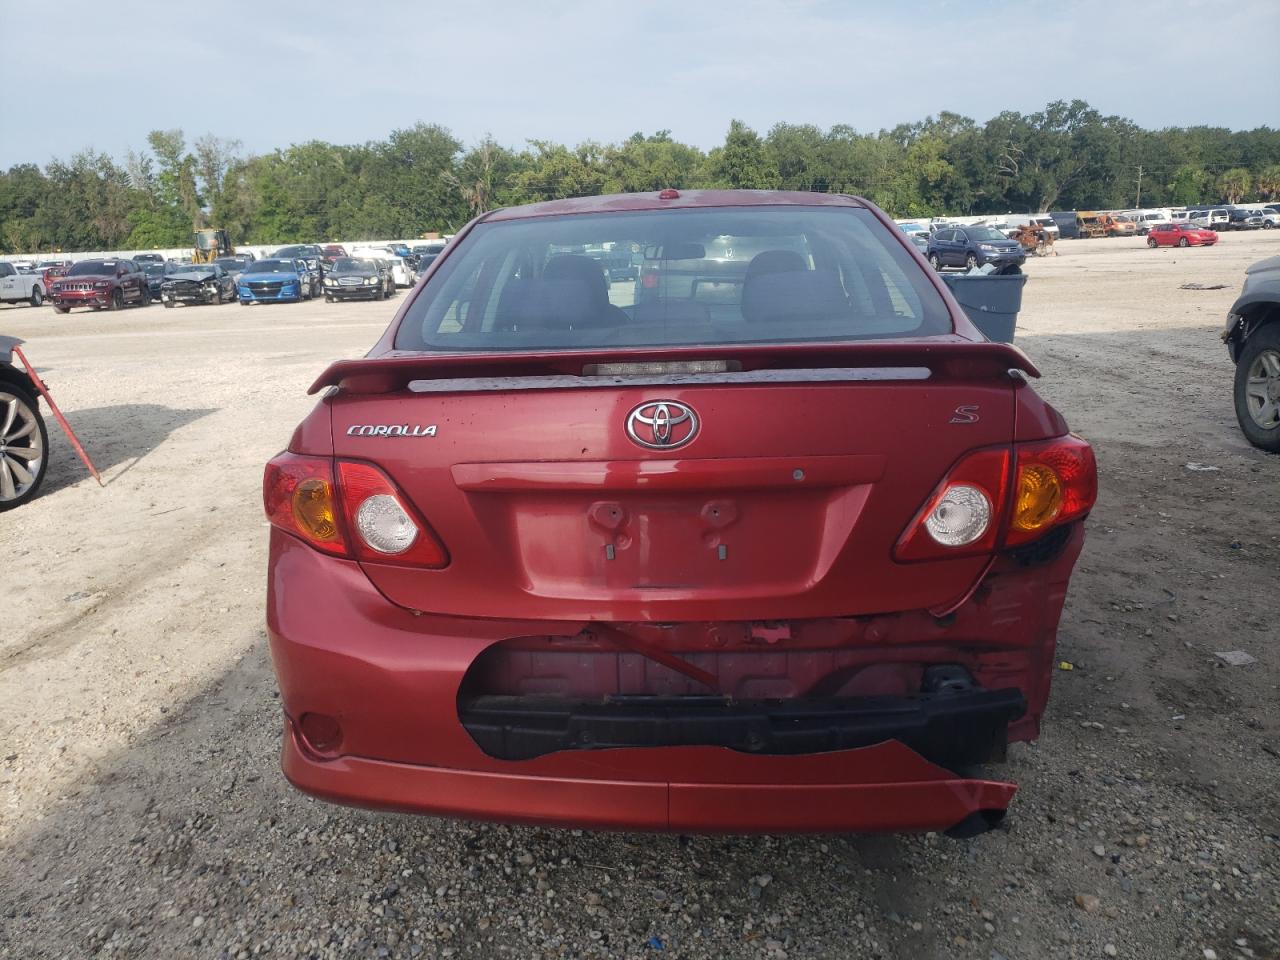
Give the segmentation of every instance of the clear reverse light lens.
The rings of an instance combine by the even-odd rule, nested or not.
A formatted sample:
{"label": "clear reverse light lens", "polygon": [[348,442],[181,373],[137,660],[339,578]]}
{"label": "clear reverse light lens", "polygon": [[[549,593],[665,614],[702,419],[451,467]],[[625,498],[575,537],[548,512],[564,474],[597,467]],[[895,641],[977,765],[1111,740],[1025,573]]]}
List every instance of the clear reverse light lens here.
{"label": "clear reverse light lens", "polygon": [[977,487],[967,484],[956,484],[949,487],[925,520],[926,528],[935,541],[944,546],[962,546],[972,543],[982,537],[987,530],[991,519],[991,504],[985,493]]}
{"label": "clear reverse light lens", "polygon": [[381,553],[392,555],[402,553],[410,548],[416,539],[418,531],[414,521],[406,514],[395,497],[385,494],[379,494],[366,498],[357,510],[356,524],[363,539],[371,548]]}

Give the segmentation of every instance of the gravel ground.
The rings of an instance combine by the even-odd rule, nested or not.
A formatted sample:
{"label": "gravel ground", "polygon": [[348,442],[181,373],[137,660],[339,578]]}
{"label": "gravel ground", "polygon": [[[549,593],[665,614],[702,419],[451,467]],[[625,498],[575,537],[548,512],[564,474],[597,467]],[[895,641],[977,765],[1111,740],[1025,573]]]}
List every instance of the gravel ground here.
{"label": "gravel ground", "polygon": [[[1042,741],[1014,749],[1004,775],[1022,785],[1004,829],[966,842],[930,836],[728,838],[599,834],[448,822],[329,807],[290,790],[277,771],[279,717],[262,624],[265,537],[259,490],[262,463],[282,446],[310,402],[303,390],[328,359],[358,355],[374,341],[398,303],[137,310],[57,317],[47,308],[0,308],[0,331],[21,336],[105,475],[103,490],[89,480],[60,435],[42,497],[0,519],[0,957],[654,957],[1151,958],[1280,958],[1280,633],[1275,626],[1275,574],[1280,558],[1280,459],[1247,447],[1233,421],[1230,365],[1215,335],[1249,262],[1280,252],[1279,233],[1226,236],[1215,249],[1149,251],[1138,241],[1063,242],[1061,257],[1032,262],[1018,339],[1046,373],[1039,388],[1098,449],[1103,486],[1061,626],[1060,653],[1075,669],[1059,672]],[[1258,659],[1251,666],[1224,667],[1213,653],[1241,648]],[[1227,289],[1182,291],[1192,281]]]}

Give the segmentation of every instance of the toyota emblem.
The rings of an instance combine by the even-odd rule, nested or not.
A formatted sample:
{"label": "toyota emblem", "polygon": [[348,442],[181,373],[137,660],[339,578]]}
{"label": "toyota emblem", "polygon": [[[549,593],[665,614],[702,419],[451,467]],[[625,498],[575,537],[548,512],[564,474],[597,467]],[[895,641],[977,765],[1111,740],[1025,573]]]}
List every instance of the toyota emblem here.
{"label": "toyota emblem", "polygon": [[626,421],[626,434],[640,446],[650,449],[665,450],[683,447],[693,440],[699,430],[699,419],[693,409],[686,404],[669,400],[651,400],[637,406],[629,414]]}

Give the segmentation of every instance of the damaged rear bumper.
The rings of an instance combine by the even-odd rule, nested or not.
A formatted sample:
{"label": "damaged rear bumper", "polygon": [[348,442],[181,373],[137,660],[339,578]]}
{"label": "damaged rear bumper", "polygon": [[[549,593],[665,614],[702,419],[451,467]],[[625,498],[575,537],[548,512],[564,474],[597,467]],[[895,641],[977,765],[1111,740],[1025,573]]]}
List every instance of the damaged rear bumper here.
{"label": "damaged rear bumper", "polygon": [[734,782],[708,782],[704,779],[630,780],[609,774],[639,750],[622,750],[591,754],[600,763],[595,776],[554,776],[422,766],[354,756],[322,761],[308,755],[292,723],[288,723],[282,758],[284,774],[295,787],[327,800],[371,808],[548,826],[706,833],[807,832],[891,832],[953,829],[976,821],[995,823],[1017,792],[1014,784],[962,778],[931,764],[899,742],[889,742],[857,750],[802,757],[742,757],[719,747],[662,748],[658,752],[676,768],[700,771],[700,777],[733,774]]}
{"label": "damaged rear bumper", "polygon": [[[842,620],[733,634],[733,624],[651,625],[654,635],[632,647],[610,645],[604,625],[419,615],[386,601],[356,563],[321,554],[273,528],[267,603],[270,644],[286,719],[281,766],[294,786],[332,802],[408,812],[573,827],[713,832],[920,831],[998,820],[1017,787],[965,775],[969,765],[1002,756],[1006,742],[1035,737],[1053,662],[1053,635],[1080,536],[1074,533],[1057,558],[991,577],[970,604],[942,621],[922,612]],[[669,626],[691,675],[673,671],[649,654]],[[332,720],[341,733],[330,746],[307,740],[309,713]],[[962,665],[971,685],[930,682],[930,671],[947,664]],[[720,684],[709,695],[698,674]]]}

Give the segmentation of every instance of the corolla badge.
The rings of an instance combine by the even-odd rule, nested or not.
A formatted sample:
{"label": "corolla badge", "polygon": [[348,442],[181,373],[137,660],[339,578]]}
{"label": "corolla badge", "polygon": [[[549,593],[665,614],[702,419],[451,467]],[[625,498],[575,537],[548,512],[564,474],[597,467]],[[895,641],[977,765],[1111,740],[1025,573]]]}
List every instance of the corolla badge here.
{"label": "corolla badge", "polygon": [[681,448],[691,442],[698,433],[700,423],[696,412],[686,404],[669,400],[651,400],[637,406],[629,414],[626,420],[626,431],[631,440],[646,448],[663,450]]}
{"label": "corolla badge", "polygon": [[346,432],[348,436],[413,437],[427,436],[434,438],[437,434],[437,425],[379,424],[351,425]]}

